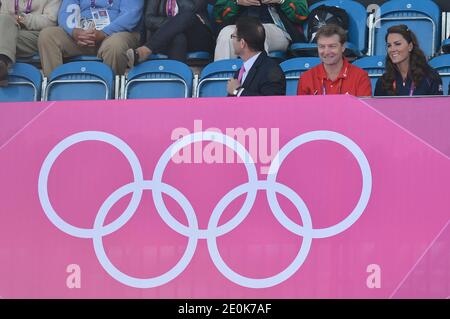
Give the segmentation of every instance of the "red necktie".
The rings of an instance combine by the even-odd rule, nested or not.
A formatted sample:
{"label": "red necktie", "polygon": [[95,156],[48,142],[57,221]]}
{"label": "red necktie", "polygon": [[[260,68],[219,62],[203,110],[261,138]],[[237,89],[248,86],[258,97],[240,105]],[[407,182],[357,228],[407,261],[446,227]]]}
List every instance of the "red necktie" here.
{"label": "red necktie", "polygon": [[239,72],[238,77],[238,81],[242,84],[241,82],[244,74],[246,70],[245,69],[244,65],[242,65]]}

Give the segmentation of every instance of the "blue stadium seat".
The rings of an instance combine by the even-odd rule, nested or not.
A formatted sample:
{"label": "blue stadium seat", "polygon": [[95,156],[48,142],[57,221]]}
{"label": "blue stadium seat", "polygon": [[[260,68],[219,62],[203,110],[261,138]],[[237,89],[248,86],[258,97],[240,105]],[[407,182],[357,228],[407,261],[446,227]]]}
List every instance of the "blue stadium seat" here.
{"label": "blue stadium seat", "polygon": [[385,62],[386,56],[367,56],[354,61],[353,64],[363,69],[368,72],[371,83],[372,89],[372,95],[375,91],[376,83],[379,77],[383,75],[385,67]]}
{"label": "blue stadium seat", "polygon": [[388,28],[395,25],[404,24],[408,26],[417,36],[421,48],[424,52],[426,56],[431,57],[436,53],[440,46],[441,22],[441,13],[438,5],[434,2],[430,0],[393,0],[384,3],[380,6],[379,13],[370,28],[369,33],[371,46],[369,51],[371,55],[382,55],[386,54],[385,37]]}
{"label": "blue stadium seat", "polygon": [[126,81],[122,98],[125,99],[163,98],[174,98],[191,97],[192,93],[192,88],[193,74],[191,69],[184,63],[174,60],[150,60],[133,67],[129,72]]}
{"label": "blue stadium seat", "polygon": [[187,59],[188,63],[192,61],[198,61],[200,60],[205,61],[209,61],[211,58],[211,56],[209,52],[203,51],[197,51],[193,52],[188,52],[187,57]]}
{"label": "blue stadium seat", "polygon": [[450,53],[450,39],[445,39],[442,43],[442,51],[445,53]]}
{"label": "blue stadium seat", "polygon": [[[347,36],[348,40],[346,44],[346,55],[360,56],[367,51],[367,35],[366,22],[367,12],[363,5],[358,2],[350,0],[324,0],[316,3],[310,6],[310,11],[321,5],[334,6],[344,9],[347,13],[349,17],[349,28]],[[289,49],[294,55],[311,56],[317,56],[317,45],[314,43],[293,43]],[[308,26],[306,23],[304,27],[305,32],[305,36],[307,36],[308,30]]]}
{"label": "blue stadium seat", "polygon": [[320,59],[316,57],[298,57],[284,61],[280,65],[286,77],[286,95],[289,96],[297,95],[297,91],[298,81],[302,73],[319,64],[320,63]]}
{"label": "blue stadium seat", "polygon": [[160,53],[152,53],[148,58],[148,60],[167,60],[169,57],[167,55]]}
{"label": "blue stadium seat", "polygon": [[199,82],[197,88],[196,97],[222,97],[227,96],[227,83],[228,79],[232,78],[235,72],[240,69],[242,64],[242,60],[238,59],[226,59],[213,62],[207,65],[202,71],[200,75]]}
{"label": "blue stadium seat", "polygon": [[207,7],[206,8],[208,12],[208,15],[209,23],[211,23],[211,26],[213,30],[214,34],[216,34],[218,30],[217,29],[218,27],[215,19],[214,18],[214,5],[210,2],[212,1],[208,1]]}
{"label": "blue stadium seat", "polygon": [[214,14],[213,9],[214,11],[214,5],[210,2],[212,1],[208,1],[207,7],[208,17],[212,28],[213,34],[218,34],[219,28],[214,18]]}
{"label": "blue stadium seat", "polygon": [[102,62],[103,60],[95,55],[80,55],[78,56],[74,56],[67,59],[67,62],[86,61],[93,61]]}
{"label": "blue stadium seat", "polygon": [[268,56],[274,59],[280,60],[282,61],[286,59],[287,53],[286,51],[282,51],[278,50],[279,51],[274,51],[268,52]]}
{"label": "blue stadium seat", "polygon": [[[212,58],[209,52],[203,51],[194,51],[192,52],[188,52],[187,55],[186,62],[188,65],[195,64],[199,64],[204,65],[208,63],[211,59]],[[159,53],[154,53],[154,54],[149,55],[148,60],[165,60],[170,58],[167,55]]]}
{"label": "blue stadium seat", "polygon": [[154,53],[149,56],[148,55],[148,60],[159,60],[168,59],[168,56],[164,54],[156,53]]}
{"label": "blue stadium seat", "polygon": [[293,56],[312,57],[317,57],[318,55],[318,51],[317,44],[315,43],[303,43],[295,42],[290,45],[288,50],[290,51]]}
{"label": "blue stadium seat", "polygon": [[8,79],[10,84],[6,87],[0,87],[0,102],[15,102],[36,101],[40,100],[41,94],[42,76],[39,70],[35,67],[29,64],[21,63],[16,63],[10,69]]}
{"label": "blue stadium seat", "polygon": [[25,63],[32,64],[36,66],[40,67],[41,63],[40,57],[37,53],[32,56],[28,57],[18,57],[16,58],[16,62],[21,63]]}
{"label": "blue stadium seat", "polygon": [[44,100],[105,100],[113,98],[114,88],[114,74],[111,68],[107,65],[103,63],[94,61],[78,61],[64,64],[55,69],[49,76],[47,85],[45,89]]}
{"label": "blue stadium seat", "polygon": [[446,54],[444,55],[438,56],[430,60],[430,65],[438,71],[441,77],[443,84],[444,95],[450,95],[450,93],[448,90],[449,85],[450,81],[450,54]]}

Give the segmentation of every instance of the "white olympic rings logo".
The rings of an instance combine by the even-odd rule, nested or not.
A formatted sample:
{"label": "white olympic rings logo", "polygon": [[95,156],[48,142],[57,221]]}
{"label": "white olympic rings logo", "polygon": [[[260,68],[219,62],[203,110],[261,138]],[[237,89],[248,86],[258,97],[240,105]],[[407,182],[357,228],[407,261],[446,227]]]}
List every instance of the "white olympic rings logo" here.
{"label": "white olympic rings logo", "polygon": [[[239,285],[251,288],[268,288],[283,282],[292,276],[301,266],[308,255],[313,238],[331,237],[344,231],[357,221],[364,211],[368,203],[372,187],[372,178],[371,171],[367,158],[357,144],[347,137],[339,133],[331,131],[312,131],[298,136],[287,143],[273,159],[266,180],[258,180],[256,167],[252,158],[243,145],[232,138],[221,133],[207,131],[190,134],[173,143],[162,155],[155,168],[152,180],[144,180],[140,163],[136,155],[126,143],[114,135],[98,131],[86,131],[71,135],[60,142],[50,151],[43,163],[39,174],[38,191],[40,202],[47,217],[59,230],[76,237],[93,239],[94,250],[99,261],[108,274],[123,284],[138,288],[151,288],[163,285],[174,279],[186,269],[194,254],[199,239],[206,239],[210,256],[216,267],[226,278]],[[332,141],[345,147],[356,158],[362,174],[362,188],[359,200],[353,210],[346,218],[335,225],[324,228],[313,228],[309,210],[300,196],[290,188],[276,181],[277,174],[282,163],[291,152],[303,144],[319,140]],[[63,220],[54,209],[48,196],[48,179],[51,168],[58,157],[68,148],[83,141],[100,141],[111,145],[118,149],[128,160],[134,176],[134,181],[121,187],[112,193],[101,206],[91,229],[76,227]],[[248,176],[248,182],[234,188],[223,197],[214,208],[209,220],[207,229],[199,229],[195,212],[189,200],[178,190],[162,181],[163,172],[174,154],[190,144],[201,141],[212,141],[221,143],[234,150],[244,162]],[[154,203],[159,215],[170,228],[188,238],[187,247],[183,255],[173,268],[162,275],[150,278],[136,278],[123,273],[113,265],[106,254],[101,237],[112,233],[124,226],[137,210],[144,190],[152,190]],[[265,278],[253,278],[242,276],[230,268],[222,258],[219,252],[216,239],[237,227],[248,215],[255,201],[258,190],[265,190],[270,207],[275,218],[290,232],[303,237],[302,244],[298,253],[290,265],[278,274]],[[133,197],[122,215],[108,225],[103,224],[111,207],[119,200],[131,192]],[[298,225],[288,218],[282,210],[275,194],[280,193],[294,204],[302,220],[303,225]],[[162,198],[162,193],[172,197],[182,208],[187,217],[188,226],[181,224],[169,212]],[[217,226],[220,218],[227,206],[234,200],[247,192],[243,205],[234,217],[223,225]]]}

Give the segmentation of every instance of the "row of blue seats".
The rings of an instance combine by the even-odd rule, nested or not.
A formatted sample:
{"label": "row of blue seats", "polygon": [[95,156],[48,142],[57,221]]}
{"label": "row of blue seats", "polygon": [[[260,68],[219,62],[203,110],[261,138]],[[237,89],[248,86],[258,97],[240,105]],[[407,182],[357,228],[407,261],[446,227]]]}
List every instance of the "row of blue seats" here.
{"label": "row of blue seats", "polygon": [[[379,6],[370,6],[366,9],[363,5],[358,2],[351,0],[325,0],[314,4],[309,8],[312,10],[321,5],[337,6],[343,9],[348,13],[349,17],[348,44],[347,42],[348,53],[354,56],[359,57],[365,55],[385,55],[385,35],[388,28],[394,25],[405,24],[417,35],[420,44],[425,53],[428,57],[432,57],[440,50],[441,44],[450,44],[450,41],[442,42],[446,35],[442,31],[442,25],[447,21],[441,15],[441,11],[438,5],[431,0],[394,0],[388,1]],[[298,56],[311,56],[316,54],[316,44],[310,43],[293,43],[289,50]],[[305,36],[308,31],[308,24],[305,27]],[[367,12],[372,9],[374,12]]]}
{"label": "row of blue seats", "polygon": [[[432,57],[441,51],[441,47],[450,47],[450,39],[446,39],[447,33],[442,31],[442,25],[450,24],[445,15],[441,17],[441,11],[438,5],[432,0],[392,0],[385,2],[379,6],[374,4],[366,8],[359,2],[352,0],[323,0],[310,5],[310,12],[321,5],[334,6],[344,9],[349,16],[348,37],[346,55],[356,57],[361,57],[367,55],[385,55],[385,35],[389,27],[400,24],[405,24],[416,34],[422,49],[428,57]],[[282,59],[293,56],[317,56],[317,45],[313,43],[292,43],[287,52],[279,51],[268,52],[271,57]],[[307,22],[303,27],[305,36],[307,38],[309,26]],[[212,20],[212,5],[209,5],[210,17]]]}
{"label": "row of blue seats", "polygon": [[[94,61],[79,61],[66,63],[54,70],[48,79],[43,80],[41,73],[38,69],[31,65],[22,63],[16,63],[10,72],[8,87],[0,88],[0,102],[63,100],[93,100],[126,99],[171,98],[202,97],[219,97],[226,96],[226,83],[241,66],[242,62],[239,58],[217,61],[209,64],[203,69],[198,78],[194,76],[190,67],[178,61],[170,60],[149,60],[131,69],[126,76],[119,77],[114,75],[110,67],[100,62]],[[303,72],[320,63],[320,59],[315,57],[304,57],[286,60],[280,64],[286,76],[287,86],[287,95],[295,95],[299,78]],[[385,56],[368,56],[352,62],[356,65],[366,70],[369,74],[374,90],[376,80],[384,73]],[[436,57],[430,60],[430,64],[439,71],[443,80],[445,94],[449,94],[447,90],[450,82],[450,54]]]}
{"label": "row of blue seats", "polygon": [[[336,6],[345,10],[349,17],[349,27],[346,55],[360,57],[367,55],[385,55],[385,42],[384,37],[388,28],[394,25],[406,24],[417,36],[422,49],[428,57],[434,56],[439,52],[441,47],[450,47],[450,39],[444,39],[446,35],[442,30],[442,25],[449,24],[441,14],[439,6],[431,0],[390,0],[379,6],[370,6],[366,8],[359,2],[352,0],[323,0],[310,6],[311,11],[321,5]],[[317,56],[317,45],[313,43],[292,43],[287,52],[281,51],[268,52],[270,56],[282,60],[292,56]],[[213,57],[207,52],[189,52],[187,59],[189,65],[206,65]],[[150,59],[168,59],[164,54],[153,54]],[[39,64],[39,57],[36,56],[26,62]],[[307,22],[304,27],[305,37],[309,33]],[[212,5],[208,5],[212,20]],[[374,12],[367,12],[374,9]]]}

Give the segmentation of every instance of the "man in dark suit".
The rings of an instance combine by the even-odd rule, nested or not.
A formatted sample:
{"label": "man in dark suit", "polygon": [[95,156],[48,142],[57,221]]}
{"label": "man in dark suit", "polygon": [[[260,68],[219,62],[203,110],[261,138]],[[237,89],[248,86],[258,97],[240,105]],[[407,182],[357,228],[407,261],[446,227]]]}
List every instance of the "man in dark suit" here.
{"label": "man in dark suit", "polygon": [[233,45],[235,52],[242,60],[243,64],[240,70],[235,74],[234,78],[229,80],[227,86],[227,91],[229,96],[256,96],[285,95],[286,91],[286,82],[284,74],[278,63],[268,57],[264,49],[265,31],[263,26],[258,18],[250,17],[240,17],[236,23],[236,29],[231,36],[233,40]]}

